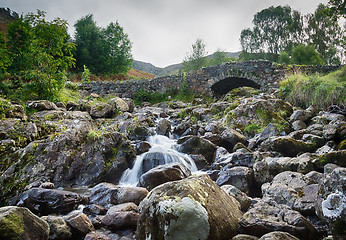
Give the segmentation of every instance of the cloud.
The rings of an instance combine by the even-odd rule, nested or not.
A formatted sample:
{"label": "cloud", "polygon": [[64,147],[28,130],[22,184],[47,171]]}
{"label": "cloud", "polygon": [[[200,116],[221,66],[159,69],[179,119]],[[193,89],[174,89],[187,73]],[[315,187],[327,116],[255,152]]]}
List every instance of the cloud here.
{"label": "cloud", "polygon": [[[305,14],[313,12],[319,4],[314,0],[266,0],[262,1],[250,0],[188,0],[101,0],[97,1],[91,0],[3,0],[3,6],[8,7],[19,13],[35,12],[37,8],[46,11],[48,20],[59,17],[68,21],[70,25],[70,33],[73,34],[73,26],[76,21],[87,14],[93,14],[98,25],[105,26],[111,22],[118,20],[120,24],[128,34],[133,44],[132,52],[135,59],[149,62],[162,67],[182,61],[186,53],[197,38],[201,38],[205,41],[208,53],[212,53],[219,48],[229,51],[240,51],[239,37],[241,30],[252,26],[251,22],[254,14],[263,9],[273,5],[290,5],[293,9],[301,11]],[[327,0],[321,0],[320,2],[327,3]]]}

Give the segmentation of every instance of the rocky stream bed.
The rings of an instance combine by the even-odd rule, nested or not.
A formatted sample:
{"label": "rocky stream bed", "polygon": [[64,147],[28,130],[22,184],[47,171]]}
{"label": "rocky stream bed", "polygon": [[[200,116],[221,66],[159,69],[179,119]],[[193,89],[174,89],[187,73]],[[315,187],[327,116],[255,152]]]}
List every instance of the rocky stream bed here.
{"label": "rocky stream bed", "polygon": [[196,99],[191,103],[172,101],[153,105],[146,103],[136,107],[131,99],[112,98],[106,102],[100,102],[93,99],[57,104],[46,101],[27,102],[27,107],[31,113],[27,115],[21,105],[14,103],[0,124],[0,239],[52,239],[61,240],[84,239],[88,240],[143,239],[209,240],[296,239],[346,239],[346,120],[344,114],[320,111],[313,108],[300,109],[280,99],[274,94],[260,93],[250,88],[239,88],[210,104],[201,99]]}

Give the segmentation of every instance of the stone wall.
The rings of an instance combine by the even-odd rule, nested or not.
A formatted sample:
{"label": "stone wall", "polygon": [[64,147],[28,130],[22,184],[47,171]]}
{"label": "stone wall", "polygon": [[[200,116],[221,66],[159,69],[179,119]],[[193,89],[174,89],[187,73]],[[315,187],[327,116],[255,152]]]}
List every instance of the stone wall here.
{"label": "stone wall", "polygon": [[274,87],[278,87],[278,82],[288,74],[297,72],[312,73],[326,73],[340,68],[340,66],[292,66],[280,65],[267,61],[259,60],[257,61],[235,62],[229,62],[214,66],[203,68],[197,71],[192,71],[187,74],[183,74],[170,76],[162,76],[154,78],[150,80],[132,80],[109,82],[92,82],[81,85],[81,88],[89,93],[96,93],[102,96],[108,94],[118,95],[120,97],[133,97],[136,92],[142,89],[149,92],[165,92],[169,89],[180,89],[185,85],[194,93],[212,96],[213,94],[212,88],[216,83],[223,84],[219,81],[232,81],[232,79],[245,79],[244,83],[251,81],[260,86],[261,90],[266,90]]}

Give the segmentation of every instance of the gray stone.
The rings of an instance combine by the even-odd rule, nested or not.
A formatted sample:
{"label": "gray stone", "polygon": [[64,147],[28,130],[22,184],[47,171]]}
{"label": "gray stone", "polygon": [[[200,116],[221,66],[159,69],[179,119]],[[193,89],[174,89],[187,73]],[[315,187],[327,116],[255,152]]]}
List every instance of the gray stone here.
{"label": "gray stone", "polygon": [[93,225],[89,219],[84,213],[78,211],[74,211],[65,216],[64,215],[64,219],[70,228],[71,228],[73,235],[82,236],[84,237],[86,234],[95,230]]}
{"label": "gray stone", "polygon": [[229,239],[236,235],[237,231],[238,221],[242,214],[239,210],[240,206],[236,199],[229,196],[221,189],[205,174],[200,176],[193,176],[179,181],[169,182],[159,186],[152,190],[148,196],[141,203],[139,207],[141,212],[136,233],[136,239],[140,240],[147,239],[150,235],[152,239],[202,239],[206,240],[219,239]]}
{"label": "gray stone", "polygon": [[241,210],[244,212],[248,210],[248,209],[251,205],[252,201],[247,195],[234,186],[232,185],[224,185],[220,187],[229,195],[232,197],[233,197],[239,202],[241,206]]}
{"label": "gray stone", "polygon": [[108,118],[112,117],[112,116],[114,112],[114,108],[110,105],[106,103],[99,103],[94,106],[92,106],[90,112],[90,116],[94,118]]}
{"label": "gray stone", "polygon": [[156,129],[157,134],[162,135],[164,135],[168,136],[171,130],[171,122],[168,120],[164,118],[163,119],[159,119],[161,120],[159,121],[157,126]]}
{"label": "gray stone", "polygon": [[48,223],[50,231],[49,232],[49,239],[54,240],[68,240],[72,237],[72,233],[70,228],[62,217],[50,215],[51,216],[46,216],[40,217]]}
{"label": "gray stone", "polygon": [[135,212],[131,211],[120,211],[118,212],[112,212],[112,214],[108,214],[108,213],[103,217],[101,221],[103,225],[113,230],[131,229],[135,229],[137,225],[137,222],[139,218],[139,214]]}
{"label": "gray stone", "polygon": [[298,240],[300,239],[286,232],[275,231],[275,232],[268,233],[262,236],[259,240]]}

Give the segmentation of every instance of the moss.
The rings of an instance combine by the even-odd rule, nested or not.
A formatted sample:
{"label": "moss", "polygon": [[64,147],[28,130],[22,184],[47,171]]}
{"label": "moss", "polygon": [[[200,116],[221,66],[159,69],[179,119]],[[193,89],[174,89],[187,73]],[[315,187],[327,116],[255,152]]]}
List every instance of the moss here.
{"label": "moss", "polygon": [[340,150],[346,150],[346,139],[344,140],[338,144],[337,149]]}
{"label": "moss", "polygon": [[48,115],[44,115],[46,116],[44,117],[46,121],[52,121],[54,118],[54,114],[46,114]]}
{"label": "moss", "polygon": [[0,238],[9,239],[21,239],[21,236],[24,232],[25,231],[22,217],[19,216],[14,213],[10,213],[4,217],[0,220]]}

